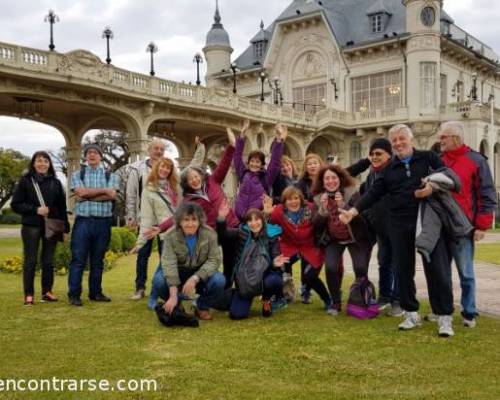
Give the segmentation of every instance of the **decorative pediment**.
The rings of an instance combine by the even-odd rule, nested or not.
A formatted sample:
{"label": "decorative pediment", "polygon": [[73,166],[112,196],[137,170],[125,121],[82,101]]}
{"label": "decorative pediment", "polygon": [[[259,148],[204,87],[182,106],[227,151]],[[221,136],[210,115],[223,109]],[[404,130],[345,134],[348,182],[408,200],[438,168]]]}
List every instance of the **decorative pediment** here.
{"label": "decorative pediment", "polygon": [[57,62],[58,66],[58,71],[65,72],[73,72],[101,77],[106,66],[97,56],[90,52],[83,50],[74,50],[59,57]]}

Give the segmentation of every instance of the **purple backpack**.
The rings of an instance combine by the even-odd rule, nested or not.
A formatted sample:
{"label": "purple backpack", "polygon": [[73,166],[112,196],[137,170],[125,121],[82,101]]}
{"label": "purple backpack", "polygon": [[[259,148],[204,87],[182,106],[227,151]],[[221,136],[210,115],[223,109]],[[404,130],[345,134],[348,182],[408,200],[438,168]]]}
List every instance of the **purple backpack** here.
{"label": "purple backpack", "polygon": [[368,277],[360,277],[362,278],[357,278],[351,286],[347,306],[347,315],[349,315],[359,319],[368,319],[375,318],[379,313],[379,308],[376,301],[375,288],[373,284],[369,281]]}

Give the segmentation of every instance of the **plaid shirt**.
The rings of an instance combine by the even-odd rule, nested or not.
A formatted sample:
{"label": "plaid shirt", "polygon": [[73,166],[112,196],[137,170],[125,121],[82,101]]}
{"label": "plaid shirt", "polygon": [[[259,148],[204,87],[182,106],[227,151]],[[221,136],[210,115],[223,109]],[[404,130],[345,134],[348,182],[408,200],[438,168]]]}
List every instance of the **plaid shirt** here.
{"label": "plaid shirt", "polygon": [[[77,188],[87,188],[91,189],[100,188],[111,188],[117,191],[119,190],[119,183],[117,175],[113,173],[109,174],[109,179],[107,182],[105,169],[100,165],[96,169],[86,166],[84,181],[82,183],[80,170],[74,172],[71,181],[71,190],[73,191]],[[112,201],[83,201],[81,202],[76,202],[74,210],[76,216],[89,217],[112,217]]]}

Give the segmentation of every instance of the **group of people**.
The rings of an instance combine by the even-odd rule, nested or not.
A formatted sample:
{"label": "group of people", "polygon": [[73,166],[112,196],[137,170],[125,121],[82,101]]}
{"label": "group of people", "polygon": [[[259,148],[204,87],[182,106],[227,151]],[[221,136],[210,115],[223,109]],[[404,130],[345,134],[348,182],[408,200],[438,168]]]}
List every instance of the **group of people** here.
{"label": "group of people", "polygon": [[[320,297],[327,315],[336,316],[342,311],[342,284],[344,272],[344,253],[347,248],[352,260],[356,288],[367,288],[369,265],[374,245],[378,245],[379,278],[377,307],[403,318],[398,329],[409,330],[421,324],[414,278],[416,249],[421,252],[432,311],[428,318],[437,320],[439,336],[452,336],[453,299],[451,273],[452,258],[457,265],[462,291],[461,299],[463,323],[468,327],[476,326],[475,285],[473,264],[474,244],[492,224],[496,205],[493,181],[485,158],[464,144],[464,128],[460,122],[445,122],[438,132],[442,153],[414,149],[412,129],[402,124],[391,127],[388,139],[378,138],[371,143],[368,157],[346,168],[336,163],[326,162],[316,154],[306,155],[300,177],[294,161],[283,154],[288,128],[278,123],[268,162],[260,149],[249,152],[245,163],[243,156],[249,121],[244,121],[238,135],[227,128],[228,143],[216,168],[210,174],[202,167],[206,149],[197,136],[195,154],[189,166],[179,173],[172,160],[164,156],[165,146],[160,140],[153,140],[148,149],[148,159],[130,165],[126,189],[127,225],[140,231],[133,253],[137,253],[134,300],[145,298],[148,262],[156,239],[161,260],[152,278],[148,307],[169,315],[182,311],[182,300],[192,299],[196,316],[203,321],[212,319],[211,309],[227,310],[231,319],[249,318],[253,299],[262,298],[262,316],[267,317],[296,298],[292,266],[300,261],[300,297],[303,304],[310,304],[313,291]],[[87,165],[71,177],[71,189],[76,197],[75,220],[71,239],[72,257],[68,282],[70,304],[81,307],[81,280],[86,261],[90,261],[89,300],[110,301],[101,288],[104,253],[109,243],[112,203],[119,186],[116,176],[105,171],[100,164],[102,154],[97,145],[87,145],[84,150]],[[20,180],[11,207],[23,215],[24,271],[25,304],[33,304],[33,283],[38,245],[42,241],[42,299],[53,302],[51,264],[55,245],[43,236],[46,216],[57,213],[64,220],[69,233],[62,185],[57,181],[48,154],[39,151],[33,155],[29,172]],[[232,206],[223,189],[223,182],[233,164],[239,187]],[[34,186],[38,182],[47,205],[40,204]],[[361,186],[355,178],[366,171],[367,175]],[[324,264],[326,285],[319,275]]]}

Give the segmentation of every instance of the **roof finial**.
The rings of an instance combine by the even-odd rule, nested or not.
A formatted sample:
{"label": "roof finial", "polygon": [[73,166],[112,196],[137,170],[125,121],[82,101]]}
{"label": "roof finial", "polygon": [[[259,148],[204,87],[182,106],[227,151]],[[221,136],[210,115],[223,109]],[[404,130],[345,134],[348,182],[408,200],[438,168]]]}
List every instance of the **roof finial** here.
{"label": "roof finial", "polygon": [[221,22],[221,16],[220,16],[218,0],[216,0],[216,9],[214,17],[214,21],[216,24],[220,24]]}
{"label": "roof finial", "polygon": [[264,23],[262,19],[261,20],[260,26],[261,30],[264,30]]}

